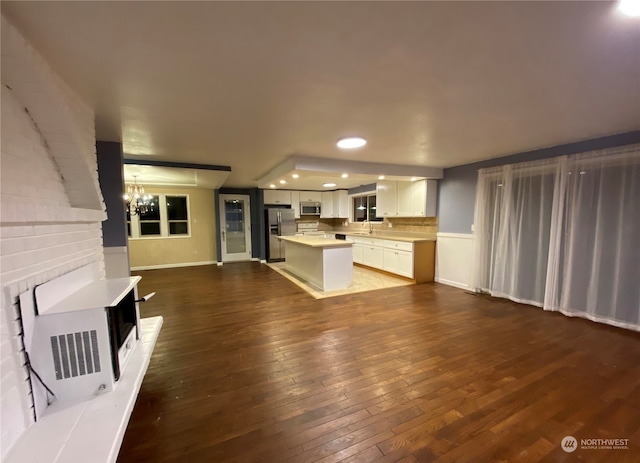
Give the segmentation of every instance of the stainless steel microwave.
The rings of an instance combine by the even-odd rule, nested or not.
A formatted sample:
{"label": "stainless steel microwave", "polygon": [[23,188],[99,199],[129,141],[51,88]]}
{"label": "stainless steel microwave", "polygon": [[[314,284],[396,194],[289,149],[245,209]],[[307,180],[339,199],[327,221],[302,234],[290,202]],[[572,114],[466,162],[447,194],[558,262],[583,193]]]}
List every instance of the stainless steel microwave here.
{"label": "stainless steel microwave", "polygon": [[319,216],[321,213],[321,202],[300,202],[300,215],[314,215]]}

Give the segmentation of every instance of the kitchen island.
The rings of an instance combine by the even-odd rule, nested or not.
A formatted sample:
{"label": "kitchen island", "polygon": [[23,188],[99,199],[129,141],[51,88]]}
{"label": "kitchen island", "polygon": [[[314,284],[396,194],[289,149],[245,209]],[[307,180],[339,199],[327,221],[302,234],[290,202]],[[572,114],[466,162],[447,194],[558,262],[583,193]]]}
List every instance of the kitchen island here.
{"label": "kitchen island", "polygon": [[324,291],[344,289],[351,285],[353,276],[353,256],[352,249],[353,243],[342,240],[331,239],[315,236],[282,236],[278,238],[285,242],[286,252],[286,270],[292,274],[308,282]]}

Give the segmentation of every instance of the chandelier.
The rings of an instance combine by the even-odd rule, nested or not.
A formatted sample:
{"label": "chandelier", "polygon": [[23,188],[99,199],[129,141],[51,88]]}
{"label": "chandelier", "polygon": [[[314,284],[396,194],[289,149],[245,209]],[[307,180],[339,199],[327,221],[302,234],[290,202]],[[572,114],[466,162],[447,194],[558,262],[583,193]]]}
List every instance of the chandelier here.
{"label": "chandelier", "polygon": [[144,187],[137,184],[137,175],[134,175],[134,184],[129,184],[127,187],[127,193],[124,194],[124,198],[127,210],[131,215],[138,215],[145,214],[148,210],[153,208],[153,203],[151,203],[152,195],[145,195]]}

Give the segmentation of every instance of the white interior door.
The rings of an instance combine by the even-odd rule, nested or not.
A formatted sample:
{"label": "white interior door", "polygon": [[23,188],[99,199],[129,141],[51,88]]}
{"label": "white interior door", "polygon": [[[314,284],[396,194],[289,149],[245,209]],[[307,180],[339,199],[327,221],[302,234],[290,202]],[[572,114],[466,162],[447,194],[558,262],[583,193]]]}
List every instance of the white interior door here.
{"label": "white interior door", "polygon": [[237,195],[221,194],[219,197],[220,202],[219,207],[220,212],[219,217],[220,222],[222,253],[221,258],[222,262],[229,262],[251,260],[251,231],[250,208],[250,199],[248,195]]}

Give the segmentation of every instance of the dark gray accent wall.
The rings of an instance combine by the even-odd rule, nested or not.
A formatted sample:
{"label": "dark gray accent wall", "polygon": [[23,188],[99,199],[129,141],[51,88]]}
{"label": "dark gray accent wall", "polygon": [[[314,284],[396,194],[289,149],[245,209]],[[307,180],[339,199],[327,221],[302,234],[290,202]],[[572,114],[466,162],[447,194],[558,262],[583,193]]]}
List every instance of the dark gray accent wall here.
{"label": "dark gray accent wall", "polygon": [[350,195],[363,193],[368,192],[375,192],[376,190],[376,183],[372,183],[372,184],[361,185],[357,187],[352,188],[348,190],[348,194]]}
{"label": "dark gray accent wall", "polygon": [[443,179],[438,182],[438,232],[470,234],[473,221],[477,178],[478,169],[515,163],[531,161],[627,145],[640,143],[640,130],[626,133],[613,135],[526,152],[511,155],[456,167],[445,169]]}
{"label": "dark gray accent wall", "polygon": [[[266,259],[265,236],[264,202],[262,191],[257,188],[242,189],[236,188],[223,188],[214,191],[214,197],[216,210],[219,209],[219,194],[228,194],[249,195],[250,199],[251,233],[251,238],[252,258]],[[220,224],[219,215],[216,221],[217,233],[216,245],[218,260],[221,261],[222,257],[221,249],[222,249]]]}
{"label": "dark gray accent wall", "polygon": [[96,146],[99,182],[105,203],[108,219],[102,222],[103,238],[103,246],[110,247],[127,246],[127,234],[125,204],[123,200],[124,184],[122,143],[97,141]]}

